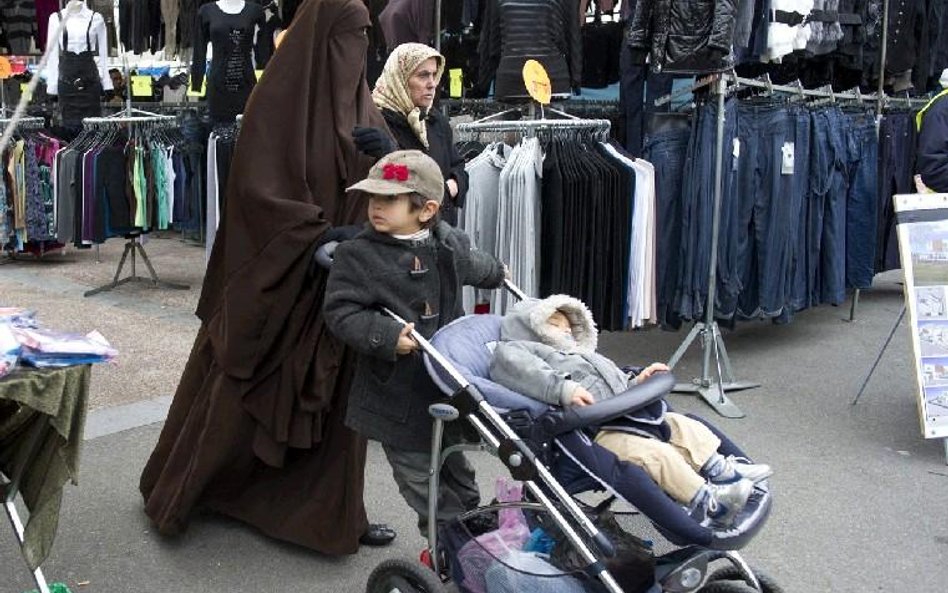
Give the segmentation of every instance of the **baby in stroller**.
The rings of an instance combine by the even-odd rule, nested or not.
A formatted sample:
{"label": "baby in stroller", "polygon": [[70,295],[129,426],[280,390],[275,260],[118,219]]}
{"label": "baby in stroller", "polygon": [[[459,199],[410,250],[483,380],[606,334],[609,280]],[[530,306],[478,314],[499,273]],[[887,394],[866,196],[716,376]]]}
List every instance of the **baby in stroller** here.
{"label": "baby in stroller", "polygon": [[[638,376],[652,376],[638,384],[623,373],[598,373],[616,365],[604,359],[586,376],[569,367],[547,377],[560,376],[559,389],[530,377],[531,356],[510,373],[515,390],[492,380],[491,366],[497,369],[495,353],[518,341],[538,343],[534,334],[512,335],[503,331],[521,311],[531,311],[537,324],[562,323],[550,299],[539,309],[535,300],[514,309],[511,316],[469,315],[452,321],[428,340],[416,332],[411,333],[425,353],[425,364],[433,381],[449,399],[428,407],[434,424],[428,501],[433,510],[439,499],[439,469],[447,457],[475,445],[457,445],[442,449],[441,433],[448,424],[462,418],[479,434],[482,443],[478,448],[495,454],[513,478],[525,484],[526,503],[541,519],[548,534],[561,533],[570,543],[561,550],[577,554],[556,566],[562,570],[585,573],[598,579],[612,593],[624,591],[611,572],[618,569],[637,582],[643,568],[635,562],[625,571],[624,535],[599,522],[615,501],[626,501],[677,548],[654,558],[653,591],[684,593],[703,591],[744,591],[737,579],[764,593],[778,593],[781,589],[747,564],[739,552],[764,528],[774,503],[766,467],[736,461],[747,458],[741,448],[713,426],[696,417],[688,417],[706,427],[712,435],[701,433],[702,443],[721,445],[683,464],[702,481],[712,472],[719,482],[728,475],[737,482],[760,480],[732,521],[723,526],[705,515],[707,502],[694,514],[667,494],[644,467],[623,459],[588,436],[616,423],[612,421],[657,403],[666,423],[671,413],[662,401],[674,384],[674,376],[656,364]],[[379,565],[370,575],[367,592],[388,593],[394,589],[432,593],[444,591],[440,581],[441,568],[457,566],[456,555],[466,540],[451,535],[478,536],[468,520],[493,510],[491,506],[461,514],[455,522],[467,527],[440,533],[430,524],[423,565],[392,559]],[[595,358],[596,331],[587,310],[584,324],[570,324],[564,341],[587,345],[585,362]],[[592,507],[573,497],[592,491],[606,492],[608,499]],[[524,394],[538,385],[549,385],[545,402]],[[629,437],[634,432],[617,431],[627,444],[660,442]],[[528,298],[508,281],[505,288],[520,300]],[[565,382],[567,373],[588,395]],[[598,377],[608,386],[601,393],[592,377]],[[720,561],[728,564],[712,574],[712,565]],[[660,422],[645,425],[661,434]],[[568,355],[573,347],[553,349]],[[630,583],[628,591],[639,591]]]}
{"label": "baby in stroller", "polygon": [[[516,392],[551,405],[566,406],[586,406],[618,395],[655,374],[670,370],[664,364],[656,363],[636,372],[622,370],[612,361],[596,352],[598,335],[591,313],[580,300],[564,295],[555,295],[544,299],[529,299],[517,303],[502,321],[500,340],[496,345],[490,365],[491,380]],[[621,459],[641,467],[673,499],[685,506],[701,521],[708,521],[713,528],[728,528],[747,502],[756,484],[772,475],[771,467],[763,464],[744,463],[732,456],[725,457],[718,452],[722,441],[703,423],[669,410],[663,399],[643,408],[609,421],[598,428],[594,441]]]}

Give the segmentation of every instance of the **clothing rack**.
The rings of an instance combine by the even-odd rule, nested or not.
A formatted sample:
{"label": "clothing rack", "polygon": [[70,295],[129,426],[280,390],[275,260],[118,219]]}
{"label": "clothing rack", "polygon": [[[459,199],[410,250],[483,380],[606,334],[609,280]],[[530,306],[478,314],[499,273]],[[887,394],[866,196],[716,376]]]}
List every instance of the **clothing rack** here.
{"label": "clothing rack", "polygon": [[[727,397],[726,392],[759,387],[756,383],[735,380],[732,366],[720,330],[714,317],[717,265],[717,250],[720,227],[720,210],[723,193],[723,141],[725,117],[724,99],[729,92],[741,88],[758,88],[766,90],[769,94],[784,93],[805,99],[810,98],[831,102],[852,101],[858,104],[876,103],[878,114],[887,106],[901,104],[909,106],[920,100],[909,98],[892,98],[881,92],[864,96],[859,89],[836,93],[832,88],[804,89],[799,80],[790,85],[774,85],[767,74],[755,80],[725,72],[708,75],[697,80],[693,85],[657,99],[654,104],[662,105],[686,94],[711,86],[718,103],[715,157],[715,178],[708,295],[704,321],[698,321],[668,362],[673,369],[696,338],[701,337],[703,346],[703,363],[701,376],[688,383],[676,385],[674,391],[681,393],[697,393],[722,416],[734,418],[744,417],[743,412]],[[852,320],[859,294],[857,289],[854,296],[850,319]],[[716,381],[711,378],[711,357],[715,359]]]}
{"label": "clothing rack", "polygon": [[[151,282],[154,288],[165,288],[175,290],[189,290],[189,285],[173,283],[160,280],[140,240],[141,233],[131,233],[124,236],[126,241],[121,259],[112,281],[109,283],[85,292],[83,296],[87,297],[111,290],[121,285],[132,282]],[[161,115],[128,107],[115,116],[83,118],[83,125],[84,129],[93,129],[97,127],[107,127],[140,124],[157,124],[168,125],[176,122],[176,116]],[[136,254],[140,255],[148,270],[151,279],[137,275]],[[130,254],[130,275],[120,279],[121,273]],[[99,260],[98,245],[96,259]]]}

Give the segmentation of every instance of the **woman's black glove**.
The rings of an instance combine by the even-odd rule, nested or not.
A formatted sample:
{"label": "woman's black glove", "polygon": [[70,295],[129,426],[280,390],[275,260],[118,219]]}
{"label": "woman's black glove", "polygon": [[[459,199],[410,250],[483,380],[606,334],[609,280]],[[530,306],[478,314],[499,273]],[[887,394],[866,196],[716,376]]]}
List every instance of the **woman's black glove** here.
{"label": "woman's black glove", "polygon": [[352,132],[352,137],[358,150],[367,155],[378,159],[398,149],[394,142],[384,130],[373,127],[364,127],[356,126]]}
{"label": "woman's black glove", "polygon": [[329,269],[332,264],[334,252],[339,243],[345,241],[352,239],[362,231],[363,227],[359,225],[349,225],[343,226],[333,227],[326,231],[316,242],[317,247],[314,253],[311,270],[314,274],[320,268]]}

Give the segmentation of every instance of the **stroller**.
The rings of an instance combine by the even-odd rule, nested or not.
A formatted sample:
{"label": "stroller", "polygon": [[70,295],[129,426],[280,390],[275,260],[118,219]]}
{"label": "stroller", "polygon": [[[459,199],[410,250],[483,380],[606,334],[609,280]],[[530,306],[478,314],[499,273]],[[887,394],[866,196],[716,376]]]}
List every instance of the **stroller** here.
{"label": "stroller", "polygon": [[[737,593],[750,590],[777,593],[781,590],[770,578],[750,568],[737,551],[750,542],[766,523],[772,507],[772,495],[767,481],[757,483],[751,498],[730,527],[720,530],[692,516],[665,494],[642,468],[616,459],[615,455],[590,440],[583,431],[662,399],[675,385],[671,373],[659,374],[613,398],[584,407],[555,408],[516,393],[489,380],[491,345],[500,338],[501,317],[497,315],[470,315],[458,319],[438,331],[429,342],[415,332],[411,334],[424,351],[427,370],[440,389],[450,397],[450,403],[435,403],[428,408],[434,423],[429,494],[429,517],[436,517],[440,470],[445,457],[462,450],[485,450],[497,456],[515,480],[522,481],[530,502],[521,505],[538,510],[575,550],[588,585],[584,590],[625,593],[605,564],[617,554],[613,540],[602,532],[574,495],[602,490],[611,496],[595,510],[600,511],[619,498],[643,513],[666,539],[680,548],[654,559],[654,579],[647,593]],[[421,554],[426,564],[394,558],[379,565],[368,578],[367,593],[440,593],[450,573],[446,565],[436,520],[428,526],[428,548]],[[482,443],[452,445],[442,450],[445,424],[463,417],[477,433]],[[745,457],[738,447],[712,426],[707,425],[722,441],[719,453]],[[505,286],[516,298],[526,298],[509,280]],[[479,507],[459,518],[463,520],[488,507]],[[723,568],[711,574],[710,565],[717,561]],[[406,322],[390,311],[384,311],[399,322]]]}

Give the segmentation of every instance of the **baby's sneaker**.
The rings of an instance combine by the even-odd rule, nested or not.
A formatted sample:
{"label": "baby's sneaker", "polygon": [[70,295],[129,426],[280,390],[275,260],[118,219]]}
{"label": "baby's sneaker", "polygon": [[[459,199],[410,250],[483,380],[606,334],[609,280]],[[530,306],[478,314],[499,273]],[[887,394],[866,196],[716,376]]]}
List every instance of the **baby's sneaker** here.
{"label": "baby's sneaker", "polygon": [[740,460],[732,455],[726,457],[722,457],[715,467],[716,471],[708,476],[711,482],[715,484],[728,484],[743,478],[755,483],[762,481],[772,476],[774,472],[770,466],[766,464],[755,464]]}
{"label": "baby's sneaker", "polygon": [[751,480],[742,478],[727,484],[708,484],[709,494],[706,504],[707,515],[715,526],[722,527],[729,527],[733,522],[735,518],[745,506],[754,488],[754,484]]}

